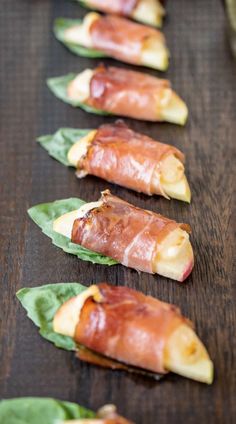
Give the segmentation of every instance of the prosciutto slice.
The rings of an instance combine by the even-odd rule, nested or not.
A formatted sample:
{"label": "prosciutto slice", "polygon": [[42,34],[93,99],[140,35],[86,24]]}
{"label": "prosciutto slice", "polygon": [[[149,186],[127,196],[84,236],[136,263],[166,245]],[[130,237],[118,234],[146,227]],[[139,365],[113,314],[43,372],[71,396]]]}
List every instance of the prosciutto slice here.
{"label": "prosciutto slice", "polygon": [[95,70],[90,83],[90,95],[86,102],[88,105],[100,110],[121,116],[128,116],[136,119],[154,121],[160,118],[163,107],[161,103],[167,88],[171,94],[171,88],[169,80],[160,79],[143,73],[120,68],[99,66]]}
{"label": "prosciutto slice", "polygon": [[83,218],[79,218],[74,221],[72,232],[72,242],[79,244],[93,251],[101,253],[114,259],[126,266],[145,272],[153,273],[153,261],[158,251],[158,247],[161,242],[170,232],[179,227],[188,231],[190,226],[183,224],[179,224],[174,221],[153,212],[141,209],[134,206],[113,195],[107,190],[102,193],[101,201],[103,202],[101,207],[93,209],[86,214]]}
{"label": "prosciutto slice", "polygon": [[126,287],[114,287],[104,283],[98,285],[103,300],[96,302],[92,297],[87,299],[80,313],[74,336],[74,340],[92,350],[105,356],[130,365],[138,367],[158,373],[166,373],[164,365],[164,351],[166,343],[169,337],[176,328],[184,323],[189,323],[180,313],[179,309],[172,305],[160,301],[156,299]]}
{"label": "prosciutto slice", "polygon": [[[154,171],[156,167],[161,166],[161,161],[169,155],[173,154],[184,163],[184,155],[177,149],[169,145],[157,142],[146,136],[133,131],[121,121],[117,121],[116,123],[103,125],[98,129],[85,157],[79,162],[77,174],[79,176],[86,173],[94,175],[106,180],[137,191],[152,195],[152,180]],[[158,193],[162,194],[161,186]],[[156,189],[154,194],[158,194]]]}
{"label": "prosciutto slice", "polygon": [[95,8],[99,9],[97,10],[102,10],[107,13],[112,13],[124,15],[129,16],[135,8],[139,1],[140,0],[117,0],[113,1],[109,0],[89,0],[89,6]]}
{"label": "prosciutto slice", "polygon": [[90,35],[92,40],[92,44],[94,48],[104,52],[109,55],[119,60],[134,64],[141,64],[141,56],[144,43],[150,38],[154,38],[161,43],[165,45],[165,39],[161,32],[153,28],[135,23],[123,18],[116,16],[108,15],[106,16],[102,16],[94,21],[90,27]]}

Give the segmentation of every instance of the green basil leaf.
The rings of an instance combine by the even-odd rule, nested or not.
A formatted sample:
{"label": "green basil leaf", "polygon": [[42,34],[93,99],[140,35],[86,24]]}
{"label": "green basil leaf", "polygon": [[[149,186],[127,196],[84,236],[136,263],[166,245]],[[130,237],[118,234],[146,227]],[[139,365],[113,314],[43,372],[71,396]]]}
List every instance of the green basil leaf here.
{"label": "green basil leaf", "polygon": [[83,137],[88,134],[92,130],[65,128],[60,128],[56,133],[39,137],[37,140],[48,152],[50,156],[51,156],[63,164],[67,166],[71,166],[67,158],[68,151],[69,151],[73,144]]}
{"label": "green basil leaf", "polygon": [[57,284],[50,284],[33,288],[23,288],[17,292],[17,297],[26,311],[28,316],[40,330],[39,331],[44,338],[52,342],[56,346],[68,350],[75,350],[76,346],[72,338],[55,333],[53,329],[53,319],[56,312],[62,304],[72,297],[77,295],[86,289],[86,287],[78,283],[59,283]]}
{"label": "green basil leaf", "polygon": [[31,218],[42,230],[44,234],[51,238],[54,245],[63,249],[65,252],[73,254],[80,258],[80,259],[94,263],[108,265],[113,265],[117,263],[116,261],[108,257],[92,251],[83,247],[80,245],[72,243],[70,239],[60,234],[53,231],[53,221],[62,215],[73,210],[77,209],[85,203],[83,200],[76,198],[70,198],[68,199],[58,200],[50,203],[46,203],[37,205],[29,209],[28,213]]}
{"label": "green basil leaf", "polygon": [[0,424],[59,424],[65,420],[95,417],[95,413],[74,403],[48,398],[26,397],[4,400],[0,401]]}
{"label": "green basil leaf", "polygon": [[82,21],[83,20],[77,19],[76,19],[57,18],[54,22],[54,29],[53,27],[55,37],[60,41],[71,51],[77,55],[80,56],[92,58],[102,58],[107,56],[102,52],[95,49],[87,48],[80,45],[72,42],[66,41],[65,36],[65,30],[66,30],[76,25],[81,25]]}
{"label": "green basil leaf", "polygon": [[75,107],[79,107],[86,111],[86,112],[93,113],[101,115],[111,115],[111,114],[105,111],[100,110],[87,105],[77,100],[73,100],[67,96],[67,90],[68,84],[78,75],[74,73],[70,73],[61,77],[49,78],[47,81],[48,88],[52,91],[55,96],[61,100]]}

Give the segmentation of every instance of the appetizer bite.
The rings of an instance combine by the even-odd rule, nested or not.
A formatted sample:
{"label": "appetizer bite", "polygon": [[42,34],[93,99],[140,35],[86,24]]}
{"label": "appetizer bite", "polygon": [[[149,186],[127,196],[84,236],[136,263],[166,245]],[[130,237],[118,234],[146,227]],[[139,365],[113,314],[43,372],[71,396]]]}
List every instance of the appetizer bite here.
{"label": "appetizer bite", "polygon": [[115,183],[127,188],[150,195],[161,195],[168,199],[173,198],[184,201],[190,202],[191,194],[188,182],[184,172],[184,155],[175,147],[155,141],[147,136],[133,131],[122,121],[117,121],[113,124],[108,124],[102,125],[96,130],[61,129],[55,135],[42,136],[38,140],[47,151],[55,158],[64,163],[77,168],[76,175],[79,179],[89,174],[102,178],[107,181]]}
{"label": "appetizer bite", "polygon": [[113,1],[109,0],[77,0],[83,5],[89,8],[98,10],[104,12],[128,17],[143,23],[154,26],[161,27],[162,25],[163,18],[165,15],[165,10],[163,6],[159,0],[117,0]]}
{"label": "appetizer bite", "polygon": [[195,333],[192,324],[182,316],[178,308],[126,287],[114,287],[104,283],[92,286],[82,293],[70,299],[61,306],[56,313],[53,322],[53,328],[55,332],[73,338],[76,344],[83,346],[87,349],[78,350],[78,357],[85,361],[112,368],[116,368],[114,361],[160,374],[165,374],[170,371],[201,382],[211,384],[213,377],[213,365],[205,348]]}
{"label": "appetizer bite", "polygon": [[113,404],[105,405],[95,413],[75,403],[50,398],[28,397],[24,397],[20,398],[10,399],[0,401],[0,418],[1,424],[27,424],[31,423],[56,424],[132,424],[131,422],[117,414],[116,408]]}
{"label": "appetizer bite", "polygon": [[54,27],[54,31],[56,38],[65,44],[70,50],[79,55],[88,56],[90,51],[92,56],[94,51],[101,53],[101,56],[108,56],[124,62],[136,65],[144,66],[164,71],[168,68],[169,54],[166,44],[164,35],[156,29],[147,26],[132,22],[124,18],[112,15],[101,15],[94,12],[90,12],[84,17],[83,21],[70,19],[58,18],[55,22]]}
{"label": "appetizer bite", "polygon": [[129,117],[140,120],[155,121],[166,121],[177,124],[182,125],[186,123],[188,112],[187,106],[181,98],[172,89],[169,81],[151,76],[143,73],[120,68],[110,67],[105,67],[101,65],[93,70],[87,69],[79,74],[69,74],[62,77],[52,78],[47,81],[49,89],[59,98],[75,107],[79,106],[89,112],[101,114],[111,114]]}
{"label": "appetizer bite", "polygon": [[106,189],[98,201],[85,204],[78,209],[66,213],[56,219],[53,223],[53,231],[70,239],[74,244],[78,244],[90,250],[112,258],[123,265],[143,272],[154,273],[182,282],[188,277],[193,268],[194,262],[193,251],[189,239],[190,227],[186,224],[179,223],[153,212],[138,208],[113,195]]}

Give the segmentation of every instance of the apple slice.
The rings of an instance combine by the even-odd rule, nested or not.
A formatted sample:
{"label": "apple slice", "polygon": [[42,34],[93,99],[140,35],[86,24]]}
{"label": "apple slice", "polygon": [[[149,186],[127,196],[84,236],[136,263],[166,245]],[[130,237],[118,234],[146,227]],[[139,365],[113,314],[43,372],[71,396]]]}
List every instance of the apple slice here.
{"label": "apple slice", "polygon": [[188,277],[192,270],[194,263],[194,259],[192,247],[190,242],[188,233],[180,228],[177,228],[164,238],[153,261],[153,272],[172,279],[182,282]]}
{"label": "apple slice", "polygon": [[181,125],[185,125],[188,115],[188,109],[186,105],[182,99],[172,90],[170,89],[166,89],[165,91],[166,95],[163,97],[162,106],[158,112],[159,112],[159,118],[160,120],[169,122]]}
{"label": "apple slice", "polygon": [[189,185],[187,179],[185,175],[183,175],[183,177],[178,182],[174,183],[170,183],[162,182],[162,187],[167,195],[168,196],[172,198],[190,203],[191,201],[191,193]]}
{"label": "apple slice", "polygon": [[165,10],[159,0],[139,0],[137,5],[132,13],[132,18],[136,20],[146,24],[149,25],[161,27],[162,25],[163,18],[165,14]]}
{"label": "apple slice", "polygon": [[67,157],[67,158],[69,162],[72,166],[76,167],[78,163],[82,158],[84,156],[86,156],[89,146],[93,140],[96,134],[97,130],[92,130],[84,137],[79,140],[72,146],[68,152]]}
{"label": "apple slice", "polygon": [[[153,261],[153,272],[166,277],[182,282],[188,277],[192,270],[194,263],[194,259],[193,252],[188,233],[180,228],[177,228],[165,237],[158,249],[158,251]],[[101,200],[96,202],[92,202],[82,205],[79,209],[67,213],[56,219],[53,223],[53,230],[71,239],[72,230],[75,219],[81,218],[89,211],[99,207],[103,204]]]}
{"label": "apple slice", "polygon": [[164,41],[157,39],[157,37],[148,37],[143,43],[141,55],[141,64],[145,66],[150,67],[154,69],[158,69],[162,71],[164,71],[168,68],[169,62],[169,52],[166,46],[165,45]]}
{"label": "apple slice", "polygon": [[53,324],[53,330],[56,332],[67,336],[74,337],[75,330],[80,318],[80,313],[86,300],[90,297],[93,297],[95,301],[99,302],[102,298],[99,289],[96,285],[91,285],[88,289],[84,291],[79,295],[72,298],[67,301],[59,308],[54,317]]}
{"label": "apple slice", "polygon": [[[184,173],[184,164],[173,154],[168,156],[162,161],[160,175],[160,180],[161,186],[167,196],[190,203],[191,197],[191,193],[189,185],[186,177]],[[155,178],[155,172],[154,175]]]}
{"label": "apple slice", "polygon": [[[167,340],[164,350],[164,366],[167,371],[171,371],[182,376],[204,383],[211,384],[213,380],[213,364],[203,344],[190,326],[186,324],[182,324],[174,330]],[[87,298],[93,295],[95,300],[99,302],[101,299],[98,287],[96,286],[91,286],[90,288],[81,293],[81,294],[70,299],[61,306],[54,317],[53,326],[54,331],[64,335],[73,337],[78,324],[81,310]]]}
{"label": "apple slice", "polygon": [[79,25],[75,25],[71,27],[64,31],[64,37],[65,41],[72,43],[78,44],[84,47],[91,48],[93,47],[92,43],[92,39],[90,33],[90,27],[94,21],[100,18],[99,14],[95,12],[89,12],[84,18],[81,24]]}
{"label": "apple slice", "polygon": [[86,101],[90,96],[90,82],[94,73],[94,71],[90,69],[86,69],[75,77],[68,85],[67,89],[67,93],[68,97],[74,100],[78,101],[82,103]]}
{"label": "apple slice", "polygon": [[161,193],[164,197],[169,198],[173,198],[184,201],[190,203],[191,197],[191,193],[189,185],[186,177],[184,173],[184,165],[173,153],[161,161],[161,166],[157,165],[156,169],[154,171],[152,179],[152,192],[155,194],[159,194],[161,188]]}
{"label": "apple slice", "polygon": [[96,201],[98,202],[93,202],[87,203],[83,205],[78,209],[72,211],[62,215],[53,222],[53,229],[54,231],[63,235],[71,239],[71,235],[74,222],[77,218],[82,218],[86,213],[95,208],[97,208],[101,206],[102,205],[102,201]]}
{"label": "apple slice", "polygon": [[213,380],[213,364],[204,346],[191,327],[183,324],[176,329],[170,336],[165,347],[164,356],[164,364],[167,370],[191,379],[204,383],[211,384]]}

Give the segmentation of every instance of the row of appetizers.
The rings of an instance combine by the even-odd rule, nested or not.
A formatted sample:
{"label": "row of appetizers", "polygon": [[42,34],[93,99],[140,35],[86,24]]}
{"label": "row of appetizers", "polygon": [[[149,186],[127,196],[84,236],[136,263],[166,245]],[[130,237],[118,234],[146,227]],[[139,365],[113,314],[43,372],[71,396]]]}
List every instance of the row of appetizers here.
{"label": "row of appetizers", "polygon": [[[211,384],[213,379],[213,364],[206,349],[194,331],[192,323],[182,315],[177,307],[123,286],[114,287],[106,283],[92,285],[88,288],[77,283],[62,283],[22,289],[16,294],[27,314],[40,329],[40,334],[58,347],[75,351],[78,359],[103,367],[144,375],[158,380],[170,371],[203,383]],[[159,274],[183,282],[191,272],[194,264],[193,250],[189,239],[190,227],[147,210],[141,209],[113,195],[106,189],[99,200],[88,203],[76,198],[71,198],[34,206],[28,211],[30,216],[52,240],[54,244],[84,260],[95,263],[111,265],[119,263],[140,271]],[[169,198],[190,202],[191,194],[184,168],[184,155],[175,147],[155,141],[147,136],[133,131],[122,122],[103,125],[96,129],[85,130],[62,128],[52,135],[40,137],[39,141],[49,154],[65,165],[75,167],[77,177],[81,178],[89,174],[130,189],[150,195],[157,194]],[[154,69],[167,70],[169,54],[163,34],[156,29],[135,23],[116,15],[121,15],[155,26],[161,26],[164,10],[159,0],[118,0],[113,2],[105,0],[82,0],[83,5],[115,15],[102,15],[92,12],[86,15],[83,21],[57,18],[54,28],[55,35],[75,54],[90,57],[112,57],[127,63],[146,66]],[[70,74],[48,80],[48,86],[57,97],[74,106],[78,106],[89,112],[130,117],[150,121],[164,121],[184,125],[187,119],[188,111],[186,104],[172,89],[169,81],[135,71],[101,65],[93,69],[87,69],[79,74]],[[0,404],[0,416],[7,410],[7,419],[17,409],[18,418],[31,410],[32,416],[31,422],[48,409],[52,422],[87,424],[132,424],[116,413],[114,406],[107,406],[95,414],[77,405],[48,399],[23,399],[4,401]]]}

